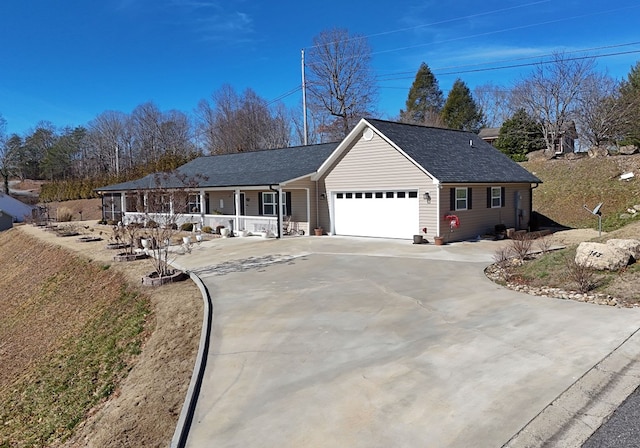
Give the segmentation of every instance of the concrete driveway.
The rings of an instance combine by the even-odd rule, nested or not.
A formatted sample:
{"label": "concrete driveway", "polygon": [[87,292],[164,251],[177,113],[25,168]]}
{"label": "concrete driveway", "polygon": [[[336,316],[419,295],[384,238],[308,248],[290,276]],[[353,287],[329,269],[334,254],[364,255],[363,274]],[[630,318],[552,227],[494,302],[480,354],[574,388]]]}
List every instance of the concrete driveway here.
{"label": "concrete driveway", "polygon": [[509,291],[490,282],[483,273],[497,246],[491,242],[463,243],[439,247],[397,241],[330,237],[310,237],[268,241],[237,238],[206,243],[176,261],[182,267],[196,270],[210,289],[214,306],[214,328],[204,380],[187,442],[188,447],[470,447],[501,447],[560,394],[640,327],[639,311],[535,297]]}

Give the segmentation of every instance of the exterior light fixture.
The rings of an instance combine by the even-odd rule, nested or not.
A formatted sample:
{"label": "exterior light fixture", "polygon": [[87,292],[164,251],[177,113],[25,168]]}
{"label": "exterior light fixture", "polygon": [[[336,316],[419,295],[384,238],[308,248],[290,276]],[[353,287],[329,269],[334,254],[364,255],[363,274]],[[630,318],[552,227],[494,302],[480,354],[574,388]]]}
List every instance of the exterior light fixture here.
{"label": "exterior light fixture", "polygon": [[431,197],[429,192],[425,192],[423,196],[424,200],[426,200],[429,205],[431,202]]}

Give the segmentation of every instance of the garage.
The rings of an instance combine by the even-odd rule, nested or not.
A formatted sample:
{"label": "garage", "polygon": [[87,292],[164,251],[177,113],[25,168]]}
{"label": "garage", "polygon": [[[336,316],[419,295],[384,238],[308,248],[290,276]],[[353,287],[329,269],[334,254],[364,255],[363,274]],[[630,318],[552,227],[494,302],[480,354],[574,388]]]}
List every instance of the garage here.
{"label": "garage", "polygon": [[419,206],[417,190],[403,190],[401,191],[361,191],[339,192],[333,193],[335,231],[336,235],[411,239],[413,235],[419,231]]}

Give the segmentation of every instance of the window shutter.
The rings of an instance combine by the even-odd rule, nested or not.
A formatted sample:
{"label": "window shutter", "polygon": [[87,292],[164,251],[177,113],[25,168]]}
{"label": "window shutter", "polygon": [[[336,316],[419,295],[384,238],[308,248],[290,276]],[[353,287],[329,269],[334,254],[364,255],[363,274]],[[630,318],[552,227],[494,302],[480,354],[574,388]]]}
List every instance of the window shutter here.
{"label": "window shutter", "polygon": [[450,210],[453,211],[456,209],[456,207],[455,188],[450,188]]}
{"label": "window shutter", "polygon": [[505,207],[506,203],[506,191],[505,187],[501,187],[501,207]]}
{"label": "window shutter", "polygon": [[467,189],[467,209],[470,210],[472,209],[472,189],[473,188],[469,187]]}
{"label": "window shutter", "polygon": [[258,204],[259,202],[258,211],[258,215],[263,215],[263,197],[262,192],[259,192],[258,195]]}
{"label": "window shutter", "polygon": [[492,204],[492,189],[491,187],[487,187],[487,208],[491,208]]}
{"label": "window shutter", "polygon": [[292,203],[291,199],[292,197],[291,192],[285,192],[285,202],[286,210],[288,215],[292,215],[292,208],[291,210]]}

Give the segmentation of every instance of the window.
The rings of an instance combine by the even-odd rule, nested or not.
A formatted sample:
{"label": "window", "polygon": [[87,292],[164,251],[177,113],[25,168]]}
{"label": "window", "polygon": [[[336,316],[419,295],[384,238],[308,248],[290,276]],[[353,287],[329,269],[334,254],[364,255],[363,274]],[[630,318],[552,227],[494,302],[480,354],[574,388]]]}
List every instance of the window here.
{"label": "window", "polygon": [[487,187],[487,208],[498,208],[505,207],[505,187]]}
{"label": "window", "polygon": [[[273,192],[262,192],[260,197],[261,201],[261,214],[268,216],[277,216],[277,205],[276,201],[277,197],[277,193]],[[282,212],[283,216],[287,216],[291,214],[291,192],[283,192],[281,198]]]}
{"label": "window", "polygon": [[411,198],[417,198],[418,196],[418,192],[416,191],[412,191],[408,192],[408,197]]}
{"label": "window", "polygon": [[491,207],[494,208],[500,208],[502,205],[502,189],[499,187],[491,187]]}
{"label": "window", "polygon": [[468,192],[467,188],[455,188],[455,210],[468,210]]}
{"label": "window", "polygon": [[405,198],[406,196],[406,192],[397,192],[397,198]]}
{"label": "window", "polygon": [[375,194],[375,198],[383,198],[383,193],[381,192],[376,192]]}
{"label": "window", "polygon": [[186,212],[189,213],[199,213],[201,210],[200,195],[198,194],[189,194],[188,199],[187,208]]}
{"label": "window", "polygon": [[277,206],[276,201],[277,197],[275,192],[262,192],[262,215],[270,215],[272,216],[277,214]]}
{"label": "window", "polygon": [[366,199],[373,198],[373,193],[369,192],[367,192],[366,191],[365,196]]}

